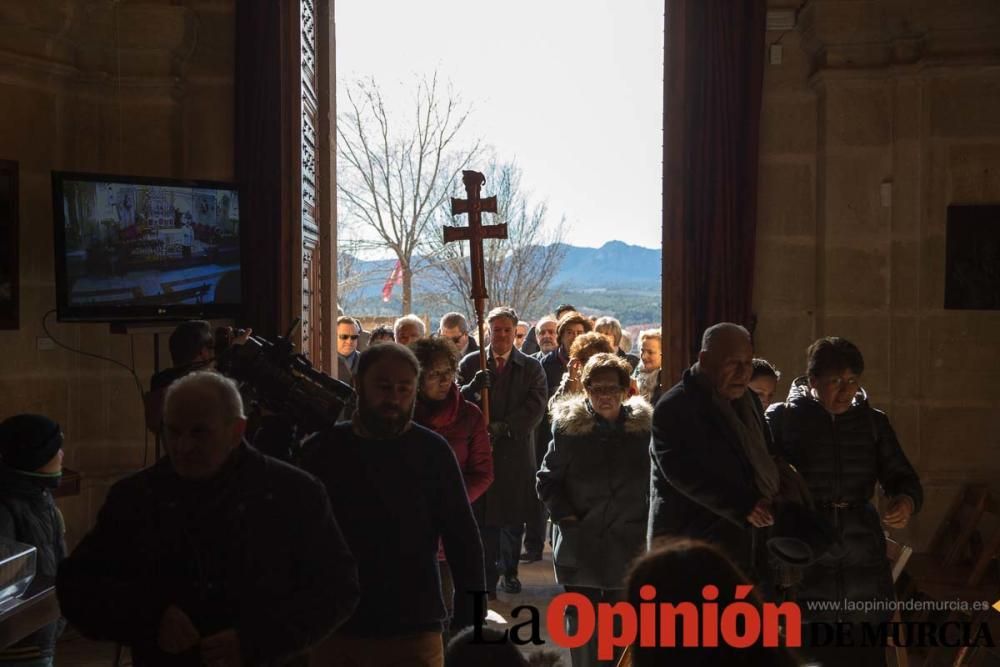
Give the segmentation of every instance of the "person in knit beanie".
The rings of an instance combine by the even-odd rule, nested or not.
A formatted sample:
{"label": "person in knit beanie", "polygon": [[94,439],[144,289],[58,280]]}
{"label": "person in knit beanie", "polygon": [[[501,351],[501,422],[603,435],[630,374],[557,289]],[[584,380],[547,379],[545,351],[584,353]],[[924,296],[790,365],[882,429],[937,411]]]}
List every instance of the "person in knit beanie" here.
{"label": "person in knit beanie", "polygon": [[[61,477],[63,436],[60,425],[43,415],[20,414],[0,422],[0,537],[37,547],[36,577],[55,578],[58,564],[66,555],[62,517],[55,505],[51,490],[58,486]],[[11,646],[0,650],[0,667],[46,667],[53,664],[56,641],[65,623],[60,619],[40,629]]]}

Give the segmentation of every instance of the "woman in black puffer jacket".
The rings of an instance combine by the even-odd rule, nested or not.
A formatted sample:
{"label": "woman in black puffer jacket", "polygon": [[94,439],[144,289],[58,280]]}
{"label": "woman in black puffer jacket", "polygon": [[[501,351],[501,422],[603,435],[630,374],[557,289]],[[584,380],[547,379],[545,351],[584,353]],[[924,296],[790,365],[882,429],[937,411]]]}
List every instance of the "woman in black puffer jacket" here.
{"label": "woman in black puffer jacket", "polygon": [[[855,623],[878,623],[890,619],[892,611],[811,610],[806,603],[813,601],[856,602],[892,600],[893,590],[883,526],[901,529],[922,504],[922,488],[916,472],[908,460],[885,413],[871,407],[859,382],[865,363],[858,348],[843,338],[822,338],[809,347],[808,376],[794,380],[786,403],[772,404],[766,415],[778,454],[794,466],[805,479],[820,511],[833,523],[841,542],[835,556],[829,554],[807,568],[797,594],[804,621],[837,621]],[[877,647],[868,658],[852,655],[852,665],[883,664],[885,651]],[[888,497],[881,519],[871,501],[877,483]]]}

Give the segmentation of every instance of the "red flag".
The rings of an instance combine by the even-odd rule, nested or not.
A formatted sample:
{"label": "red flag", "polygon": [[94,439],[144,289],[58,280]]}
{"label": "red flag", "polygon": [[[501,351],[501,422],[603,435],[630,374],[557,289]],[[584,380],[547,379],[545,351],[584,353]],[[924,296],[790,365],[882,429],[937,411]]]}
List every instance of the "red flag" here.
{"label": "red flag", "polygon": [[384,285],[382,290],[383,302],[387,302],[390,300],[394,286],[402,283],[403,273],[400,261],[398,259],[393,269]]}

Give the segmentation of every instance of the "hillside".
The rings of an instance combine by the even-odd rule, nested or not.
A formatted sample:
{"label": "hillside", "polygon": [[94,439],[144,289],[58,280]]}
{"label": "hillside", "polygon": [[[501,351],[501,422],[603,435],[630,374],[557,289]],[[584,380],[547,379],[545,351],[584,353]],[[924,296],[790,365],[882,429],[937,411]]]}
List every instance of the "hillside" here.
{"label": "hillside", "polygon": [[[561,303],[571,303],[591,314],[605,314],[617,317],[626,325],[659,321],[661,308],[661,251],[627,244],[619,241],[611,241],[598,248],[586,248],[565,244],[565,258],[553,281],[547,309]],[[368,261],[357,259],[353,270],[368,277],[360,289],[348,297],[349,309],[367,315],[398,315],[400,311],[400,290],[396,288],[389,303],[382,303],[381,289],[395,262],[391,260]],[[442,308],[435,295],[422,291],[418,276],[414,286],[414,312],[438,317]],[[523,313],[524,318],[535,319],[544,313]]]}

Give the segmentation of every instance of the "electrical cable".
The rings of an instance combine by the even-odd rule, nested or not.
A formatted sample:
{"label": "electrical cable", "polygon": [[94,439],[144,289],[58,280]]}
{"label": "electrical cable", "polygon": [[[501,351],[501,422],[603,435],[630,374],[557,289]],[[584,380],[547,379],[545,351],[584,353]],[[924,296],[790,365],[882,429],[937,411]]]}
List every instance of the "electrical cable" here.
{"label": "electrical cable", "polygon": [[[68,351],[84,356],[112,363],[128,371],[134,380],[139,394],[140,402],[144,410],[144,391],[142,383],[135,370],[134,363],[134,343],[132,349],[132,367],[112,358],[72,347],[58,340],[49,330],[47,324],[47,319],[51,314],[56,313],[56,309],[51,309],[44,314],[41,321],[42,328],[47,337],[57,346]],[[144,439],[143,469],[148,465],[148,431],[143,424]]]}
{"label": "electrical cable", "polygon": [[[134,377],[138,377],[135,371],[136,366],[135,357],[135,343],[134,334],[129,333],[130,345],[130,363],[132,371]],[[148,429],[143,428],[144,437],[143,460],[143,468],[147,467],[148,461],[148,452],[149,446]],[[143,406],[145,410],[145,396],[143,393]]]}

